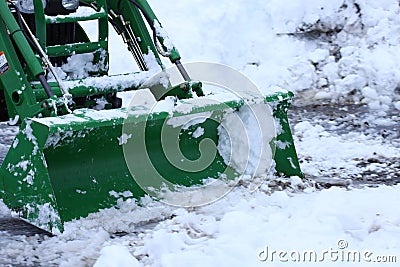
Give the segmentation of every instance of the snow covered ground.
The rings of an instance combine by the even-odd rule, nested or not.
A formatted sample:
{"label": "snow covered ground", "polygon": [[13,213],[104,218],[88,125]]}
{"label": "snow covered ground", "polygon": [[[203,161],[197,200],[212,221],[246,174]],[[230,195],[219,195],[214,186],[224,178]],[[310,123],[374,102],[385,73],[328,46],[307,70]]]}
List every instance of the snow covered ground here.
{"label": "snow covered ground", "polygon": [[[282,266],[290,265],[305,266],[318,263],[324,266],[378,266],[382,261],[400,262],[400,214],[397,209],[400,201],[400,186],[386,180],[385,185],[365,186],[363,178],[369,173],[380,173],[390,169],[389,181],[399,179],[400,166],[395,164],[400,158],[399,130],[400,90],[400,34],[400,6],[397,0],[368,1],[364,0],[320,0],[264,1],[224,0],[212,2],[203,0],[169,2],[160,0],[149,0],[183,56],[183,61],[209,61],[227,64],[243,72],[264,90],[276,85],[295,91],[298,97],[297,101],[306,105],[293,107],[292,123],[297,148],[303,169],[309,180],[275,178],[266,182],[256,191],[251,193],[245,181],[220,201],[204,207],[192,209],[179,209],[145,198],[141,206],[129,202],[121,204],[121,208],[103,211],[88,218],[66,224],[66,232],[56,237],[41,235],[15,235],[11,232],[0,232],[0,265],[87,266]],[[125,71],[133,64],[130,56],[120,52],[122,46],[111,38],[117,56],[110,62],[114,72]],[[309,110],[311,105],[320,105],[322,99],[325,104],[313,116],[301,110]],[[320,190],[323,179],[337,182],[341,185]],[[0,219],[10,218],[10,212],[0,201]],[[352,110],[353,104],[366,103],[369,107],[356,112]],[[0,149],[5,150],[9,141],[2,139]],[[397,263],[386,263],[388,267]]]}
{"label": "snow covered ground", "polygon": [[[339,253],[358,251],[361,256],[360,262],[355,258],[351,266],[365,266],[364,258],[366,251],[371,252],[365,260],[374,261],[376,256],[398,256],[399,249],[399,225],[400,219],[396,209],[400,186],[389,187],[383,186],[378,188],[358,189],[333,188],[320,191],[309,189],[304,192],[276,191],[271,194],[263,190],[251,194],[244,188],[239,188],[217,203],[196,210],[173,209],[151,201],[144,207],[126,204],[118,211],[112,210],[68,225],[65,233],[59,237],[27,236],[13,236],[11,240],[2,245],[0,252],[3,262],[15,263],[70,266],[91,266],[95,261],[98,266],[261,266],[272,264],[285,266],[289,263],[281,263],[277,256],[260,261],[266,257],[260,253],[267,245],[270,251],[297,251],[302,257],[306,251],[315,251],[320,264],[338,266],[347,263]],[[311,260],[300,258],[298,266],[307,266]],[[296,261],[297,254],[283,256],[290,262]],[[112,233],[119,230],[124,230],[129,233],[121,237]],[[140,223],[148,220],[155,222],[145,227],[140,227]],[[299,182],[293,179],[291,186],[297,189]],[[339,248],[340,242],[348,242],[348,247]],[[323,257],[325,249],[334,254]]]}

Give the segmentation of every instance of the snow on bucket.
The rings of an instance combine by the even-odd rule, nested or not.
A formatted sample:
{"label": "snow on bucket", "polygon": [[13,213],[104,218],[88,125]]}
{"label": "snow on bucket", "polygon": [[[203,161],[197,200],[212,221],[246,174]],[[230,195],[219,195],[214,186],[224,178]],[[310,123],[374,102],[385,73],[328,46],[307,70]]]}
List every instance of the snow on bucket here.
{"label": "snow on bucket", "polygon": [[[123,146],[126,162],[136,182],[146,193],[171,205],[188,207],[205,205],[215,201],[227,194],[243,177],[255,177],[268,174],[274,163],[275,142],[272,141],[277,135],[272,109],[256,86],[243,74],[227,66],[211,63],[194,63],[185,65],[194,80],[202,80],[205,96],[181,100],[169,96],[160,101],[151,100],[151,90],[145,89],[133,97],[130,107],[136,107],[128,115],[123,128],[123,135],[132,137]],[[136,109],[140,104],[143,108],[142,112],[148,114],[147,122],[142,124],[142,128],[132,127],[130,121],[139,115]],[[166,70],[173,86],[182,82],[176,70],[171,68]],[[157,136],[149,137],[154,134],[154,118],[164,113],[164,120]],[[158,140],[156,149],[150,145],[154,140]],[[148,99],[145,104],[142,99]],[[155,149],[161,153],[155,154]],[[169,94],[166,88],[165,95]]]}

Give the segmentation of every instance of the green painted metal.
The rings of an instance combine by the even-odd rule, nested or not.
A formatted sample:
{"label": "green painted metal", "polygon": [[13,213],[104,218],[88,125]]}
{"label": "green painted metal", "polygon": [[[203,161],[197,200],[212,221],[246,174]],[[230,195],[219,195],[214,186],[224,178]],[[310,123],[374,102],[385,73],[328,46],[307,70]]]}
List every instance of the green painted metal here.
{"label": "green painted metal", "polygon": [[[1,197],[8,207],[16,211],[21,212],[21,216],[33,224],[39,226],[50,225],[56,229],[62,229],[62,223],[57,213],[57,201],[54,196],[52,186],[43,152],[40,148],[44,146],[48,135],[48,129],[42,125],[33,123],[29,119],[21,125],[21,129],[8,153],[0,170],[1,184]],[[43,229],[51,230],[47,226]]]}
{"label": "green painted metal", "polygon": [[96,42],[77,44],[71,44],[63,45],[51,46],[47,47],[47,54],[50,56],[58,57],[59,56],[68,56],[74,54],[91,53],[100,50],[106,51],[108,47],[108,43],[106,41],[102,41],[100,42]]}
{"label": "green painted metal", "polygon": [[[221,173],[227,173],[226,179],[234,179],[239,175],[224,163],[222,158],[218,153],[209,168],[196,172],[189,172],[176,168],[171,162],[181,161],[178,154],[175,159],[165,157],[163,145],[178,141],[183,154],[187,159],[194,160],[200,157],[199,145],[204,139],[211,139],[214,143],[218,143],[218,123],[227,110],[235,110],[243,105],[244,101],[232,101],[221,104],[213,104],[193,109],[190,114],[173,113],[173,117],[167,112],[151,113],[139,112],[137,116],[126,117],[127,110],[121,109],[99,112],[88,110],[81,110],[75,114],[53,118],[27,119],[22,126],[0,170],[3,186],[5,203],[13,209],[19,211],[24,218],[41,228],[55,232],[63,230],[63,223],[89,214],[105,208],[109,208],[117,205],[117,201],[121,196],[138,198],[144,196],[145,192],[137,182],[137,178],[152,181],[144,162],[148,156],[156,169],[164,178],[173,183],[186,186],[201,184],[205,178],[220,178]],[[161,131],[168,127],[168,120],[181,116],[187,116],[212,111],[209,119],[182,131],[179,140],[161,140]],[[294,146],[292,145],[275,151],[275,159],[278,171],[284,174],[302,176],[296,157]],[[145,140],[146,151],[124,151],[132,156],[129,160],[138,168],[133,170],[128,168],[120,140],[123,131],[122,127],[130,129],[132,143]],[[287,124],[285,110],[293,97],[289,94],[280,94],[278,102],[267,99],[274,108],[276,118]],[[289,130],[277,135],[276,139],[294,144]],[[199,126],[205,129],[204,135],[199,138],[192,138],[191,133]],[[142,107],[132,108],[140,111]]]}
{"label": "green painted metal", "polygon": [[1,18],[8,30],[12,39],[19,50],[21,52],[33,75],[36,76],[45,73],[33,52],[30,48],[29,44],[12,14],[9,10],[5,1],[1,1],[0,6],[1,14]]}
{"label": "green painted metal", "polygon": [[[33,93],[29,82],[25,74],[35,77],[36,76],[45,73],[39,61],[33,52],[8,7],[5,1],[0,1],[0,52],[3,52],[9,66],[9,70],[0,75],[0,90],[3,90],[6,96],[7,106],[10,118],[13,118],[17,115],[22,118],[35,116],[43,111],[42,110],[41,103],[38,103]],[[27,64],[27,71],[23,68],[17,55],[17,51],[21,54]]]}
{"label": "green painted metal", "polygon": [[[190,113],[145,112],[142,107],[96,111],[82,108],[77,105],[69,107],[75,112],[69,115],[62,102],[60,84],[49,83],[55,96],[49,99],[42,86],[34,77],[44,72],[39,59],[26,40],[5,1],[0,1],[0,49],[6,56],[11,69],[0,75],[0,90],[4,91],[10,117],[17,115],[21,116],[22,125],[0,169],[0,196],[8,206],[34,225],[56,233],[63,230],[64,223],[100,210],[116,206],[119,198],[139,198],[144,195],[143,184],[154,185],[152,172],[145,167],[149,160],[158,173],[172,183],[186,186],[197,185],[207,178],[221,178],[221,174],[225,173],[224,179],[234,179],[240,174],[225,164],[218,152],[208,167],[200,171],[186,171],[171,164],[186,159],[196,161],[201,155],[200,149],[202,141],[212,140],[214,144],[218,144],[218,126],[225,113],[239,110],[244,104],[244,100],[198,106],[192,109]],[[36,31],[40,44],[50,56],[64,56],[76,53],[93,52],[100,71],[93,75],[106,74],[108,58],[107,46],[108,30],[108,11],[118,14],[131,23],[134,34],[138,37],[141,53],[148,54],[151,50],[163,69],[158,52],[141,13],[129,0],[116,1],[112,0],[86,0],[82,2],[96,4],[98,8],[93,15],[78,17],[49,17],[44,14],[41,0],[34,0]],[[297,158],[287,116],[287,112],[294,95],[289,92],[270,95],[264,101],[270,106],[280,130],[270,144],[274,150],[275,169],[279,175],[303,177]],[[79,40],[85,40],[81,43],[47,47],[46,25],[50,23],[70,23],[91,19],[99,20],[99,42],[89,42],[82,28],[78,27]],[[105,95],[123,91],[140,89],[143,84],[133,82],[131,86],[104,86],[100,88],[88,85],[82,80],[70,82],[75,85],[67,88],[74,99]],[[181,100],[192,97],[192,92],[202,95],[201,82],[186,82],[168,90],[167,95],[156,87],[150,89],[157,100],[170,96],[175,96]],[[161,138],[165,129],[175,130],[167,122],[180,117],[195,115],[210,112],[209,118],[181,131],[178,138],[172,137]],[[156,37],[172,63],[181,59],[176,47],[168,50],[161,35]],[[148,14],[153,24],[160,23],[146,0],[136,1]],[[178,143],[182,153],[166,157],[162,146]],[[127,129],[131,135],[127,141],[135,146],[123,146],[121,139]],[[206,130],[200,138],[193,138],[192,133],[198,126]],[[127,112],[133,111],[138,115],[127,117]],[[27,64],[24,68],[20,61],[21,56]],[[114,23],[121,26],[122,21],[115,19]],[[57,103],[57,113],[51,103]],[[127,77],[115,76],[123,81]]]}
{"label": "green painted metal", "polygon": [[94,20],[103,19],[108,17],[108,13],[103,9],[102,9],[98,12],[96,12],[92,14],[90,14],[86,16],[78,16],[70,17],[66,16],[58,17],[45,16],[45,22],[48,24],[68,23],[79,21],[87,21]]}
{"label": "green painted metal", "polygon": [[[107,86],[107,85],[101,88],[84,84],[86,80],[82,79],[74,83],[74,87],[69,88],[69,93],[74,97],[82,97],[99,95],[104,94],[108,94],[122,92],[126,91],[137,90],[141,88],[143,84],[137,83],[130,87],[122,86],[122,84],[115,84]],[[201,87],[202,86],[201,82],[185,82],[167,90],[157,91],[159,92],[154,91],[153,93],[156,99],[159,100],[166,98],[168,96],[175,96],[181,99],[185,99],[193,97],[192,92],[196,92],[199,96],[201,92],[202,94]],[[34,94],[37,100],[40,101],[46,100],[48,98],[46,93],[43,88],[39,83],[33,83],[32,86]],[[58,84],[54,82],[49,83],[55,95],[61,97],[62,93],[60,88]],[[124,74],[122,75],[117,75],[109,76],[114,78],[124,80],[130,76],[134,78],[134,75],[130,74]],[[68,81],[67,83],[63,85],[68,85]]]}
{"label": "green painted metal", "polygon": [[[273,108],[273,115],[282,128],[281,133],[279,133],[273,141],[274,143],[273,148],[275,148],[275,154],[274,159],[276,164],[275,168],[278,174],[285,176],[296,176],[304,178],[304,174],[302,172],[298,161],[297,154],[294,143],[291,131],[287,113],[290,106],[293,100],[294,96],[293,92],[289,92],[286,96],[279,94],[275,94],[267,97],[267,102],[274,103],[276,104]],[[279,148],[279,144],[278,146],[277,143],[286,144],[284,148]]]}
{"label": "green painted metal", "polygon": [[43,50],[46,51],[47,36],[46,33],[46,23],[43,4],[40,0],[33,0],[34,6],[35,21],[36,35],[38,41]]}
{"label": "green painted metal", "polygon": [[[34,0],[35,12],[36,34],[43,49],[43,50],[47,52],[48,56],[67,56],[75,54],[90,53],[94,52],[94,63],[96,64],[100,63],[98,74],[101,75],[107,74],[108,68],[108,13],[106,0],[96,0],[91,2],[96,2],[97,12],[87,16],[74,16],[50,17],[45,15],[41,0]],[[94,20],[98,21],[98,42],[91,42],[71,44],[52,46],[47,46],[46,28],[47,24],[68,23],[75,23],[81,21],[87,21],[90,20]]]}

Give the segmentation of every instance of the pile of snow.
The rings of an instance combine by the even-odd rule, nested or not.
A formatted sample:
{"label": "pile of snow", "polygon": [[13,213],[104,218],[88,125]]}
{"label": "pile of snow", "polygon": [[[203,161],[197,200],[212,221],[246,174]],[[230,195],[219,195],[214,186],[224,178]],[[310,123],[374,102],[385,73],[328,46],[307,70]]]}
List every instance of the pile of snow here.
{"label": "pile of snow", "polygon": [[11,214],[10,210],[7,207],[3,202],[4,201],[0,201],[0,216],[2,217],[6,216],[10,216]]}
{"label": "pile of snow", "polygon": [[[247,75],[262,89],[275,85],[298,92],[302,95],[316,99],[331,99],[335,101],[349,101],[368,103],[371,108],[387,110],[392,103],[399,108],[400,60],[400,36],[398,32],[400,6],[397,0],[374,1],[354,0],[331,1],[325,0],[294,0],[289,3],[277,0],[263,1],[219,1],[210,5],[204,0],[198,0],[193,2],[177,1],[172,5],[162,0],[155,0],[151,2],[164,25],[182,54],[184,61],[202,61],[206,60],[226,64],[240,70]],[[191,15],[200,12],[199,16]]]}
{"label": "pile of snow", "polygon": [[273,153],[270,144],[275,136],[276,138],[275,124],[272,112],[268,106],[264,104],[257,104],[250,106],[244,106],[237,112],[226,114],[221,124],[218,128],[218,150],[227,165],[233,167],[238,173],[257,177],[268,174],[273,164]]}
{"label": "pile of snow", "polygon": [[118,245],[110,245],[112,246],[107,246],[102,249],[100,253],[102,254],[93,266],[96,267],[133,267],[137,266],[137,267],[141,266],[141,265],[138,260],[131,255],[127,247]]}

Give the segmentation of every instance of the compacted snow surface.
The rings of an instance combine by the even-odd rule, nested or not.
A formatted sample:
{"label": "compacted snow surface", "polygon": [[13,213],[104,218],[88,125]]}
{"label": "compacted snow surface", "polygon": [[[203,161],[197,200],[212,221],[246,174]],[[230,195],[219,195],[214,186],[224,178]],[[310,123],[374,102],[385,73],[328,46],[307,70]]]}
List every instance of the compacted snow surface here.
{"label": "compacted snow surface", "polygon": [[[14,224],[0,232],[0,265],[11,266],[253,266],[306,266],[318,264],[324,266],[380,266],[384,261],[386,266],[397,266],[396,262],[400,262],[400,215],[398,207],[400,201],[399,170],[400,147],[398,137],[400,101],[399,89],[400,79],[400,6],[397,0],[368,1],[364,0],[297,0],[287,1],[269,0],[173,1],[149,0],[185,61],[209,61],[226,64],[244,73],[265,92],[273,85],[294,91],[298,101],[307,105],[291,110],[296,112],[316,103],[328,103],[330,119],[320,115],[304,117],[293,116],[296,122],[291,124],[303,171],[308,179],[268,177],[257,190],[250,190],[250,181],[244,180],[226,196],[215,203],[198,208],[187,209],[172,207],[145,197],[138,206],[134,201],[120,202],[119,209],[105,210],[80,220],[67,223],[64,234],[52,237],[34,232],[16,232]],[[128,53],[123,53],[124,46],[113,37],[111,41],[111,68],[113,73],[134,71],[134,61]],[[0,157],[4,156],[16,131],[1,123]],[[379,173],[367,177],[381,180],[380,173],[390,168],[394,171],[380,184],[369,180],[374,186],[366,186],[364,176],[368,173]],[[0,200],[0,221],[10,221],[12,214]],[[350,106],[366,103],[363,113],[352,113]],[[349,122],[353,123],[353,127],[345,127]],[[335,111],[338,104],[342,108]]]}

